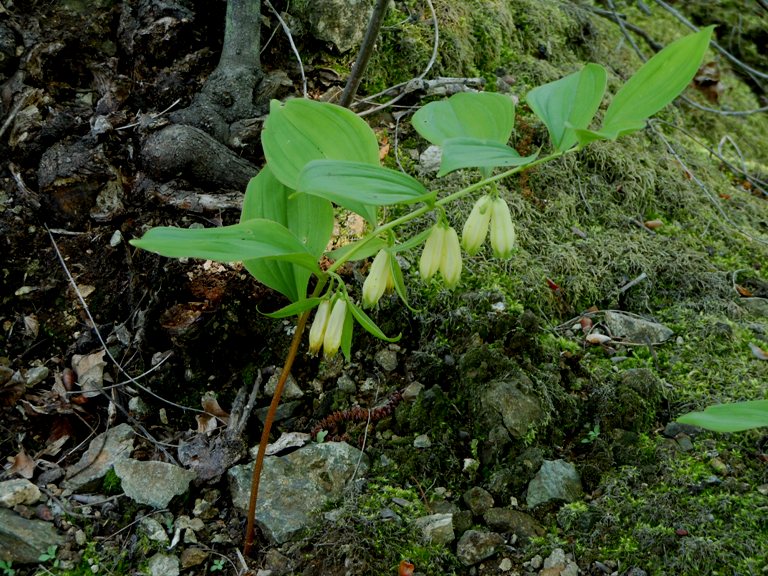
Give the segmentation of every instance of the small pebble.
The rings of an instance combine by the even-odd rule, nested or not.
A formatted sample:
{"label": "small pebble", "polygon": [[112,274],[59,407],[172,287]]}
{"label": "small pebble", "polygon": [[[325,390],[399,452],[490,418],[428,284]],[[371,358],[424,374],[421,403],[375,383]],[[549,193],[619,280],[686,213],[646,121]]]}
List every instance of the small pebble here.
{"label": "small pebble", "polygon": [[432,444],[427,434],[421,434],[414,439],[413,446],[421,449],[425,448],[429,448]]}

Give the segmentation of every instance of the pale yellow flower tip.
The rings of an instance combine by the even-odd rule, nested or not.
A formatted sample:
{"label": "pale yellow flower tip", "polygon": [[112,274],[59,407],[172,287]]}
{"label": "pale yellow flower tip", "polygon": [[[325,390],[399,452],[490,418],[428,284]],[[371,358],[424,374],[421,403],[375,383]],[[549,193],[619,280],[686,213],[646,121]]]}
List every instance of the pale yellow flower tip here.
{"label": "pale yellow flower tip", "polygon": [[335,303],[330,314],[325,332],[323,343],[323,348],[324,356],[328,358],[332,357],[337,353],[340,346],[347,312],[347,301],[343,298],[339,298]]}
{"label": "pale yellow flower tip", "polygon": [[374,259],[363,287],[362,301],[364,307],[369,308],[375,306],[379,301],[388,287],[393,284],[390,260],[391,256],[387,250],[380,250]]}
{"label": "pale yellow flower tip", "polygon": [[502,198],[498,197],[492,200],[491,220],[490,229],[491,245],[494,255],[499,258],[508,258],[513,253],[516,239],[516,233],[509,208],[506,202]]}
{"label": "pale yellow flower tip", "polygon": [[462,260],[461,249],[458,235],[454,228],[450,227],[445,229],[443,244],[443,248],[440,261],[439,269],[443,277],[447,287],[453,287],[459,282],[462,269]]}
{"label": "pale yellow flower tip", "polygon": [[329,300],[323,300],[318,306],[313,323],[310,329],[309,338],[309,350],[312,355],[316,355],[319,351],[323,343],[330,311],[330,304]]}
{"label": "pale yellow flower tip", "polygon": [[437,223],[432,229],[425,243],[420,260],[420,264],[419,269],[422,279],[426,281],[432,278],[438,270],[440,266],[445,234],[445,229]]}
{"label": "pale yellow flower tip", "polygon": [[477,200],[473,207],[471,212],[464,225],[462,233],[462,245],[465,251],[470,255],[476,254],[482,246],[488,233],[491,215],[491,199],[486,195]]}

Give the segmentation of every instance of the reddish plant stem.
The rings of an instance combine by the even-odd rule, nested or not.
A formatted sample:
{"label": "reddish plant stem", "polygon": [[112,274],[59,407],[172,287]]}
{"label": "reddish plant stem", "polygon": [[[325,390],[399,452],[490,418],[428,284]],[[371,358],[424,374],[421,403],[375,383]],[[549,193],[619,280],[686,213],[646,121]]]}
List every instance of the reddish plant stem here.
{"label": "reddish plant stem", "polygon": [[308,310],[299,317],[295,332],[267,414],[252,475],[252,480],[245,538],[243,550],[243,555],[249,557],[254,539],[255,515],[260,479],[267,446],[271,429],[284,387],[297,354],[310,313]]}

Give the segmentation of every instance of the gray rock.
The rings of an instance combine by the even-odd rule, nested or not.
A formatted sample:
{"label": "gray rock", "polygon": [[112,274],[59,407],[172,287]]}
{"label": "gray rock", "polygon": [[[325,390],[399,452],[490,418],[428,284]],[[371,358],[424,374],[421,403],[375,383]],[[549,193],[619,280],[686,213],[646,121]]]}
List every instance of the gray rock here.
{"label": "gray rock", "polygon": [[23,518],[11,510],[0,508],[0,559],[6,562],[19,563],[38,563],[40,555],[45,552],[52,546],[63,546],[65,539],[56,530],[52,524],[40,520]]}
{"label": "gray rock", "polygon": [[149,505],[158,508],[165,508],[173,497],[183,494],[188,490],[189,484],[197,476],[194,472],[171,464],[157,461],[141,461],[126,459],[115,463],[114,468],[117,475],[121,480],[122,487],[128,497],[141,504]]}
{"label": "gray rock", "polygon": [[425,542],[442,545],[446,545],[455,539],[452,520],[452,514],[444,513],[439,514],[433,514],[418,518],[413,523],[420,529]]}
{"label": "gray rock", "polygon": [[424,390],[424,385],[419,382],[413,382],[407,386],[402,393],[403,401],[408,402],[412,402],[416,400],[421,392]]}
{"label": "gray rock", "polygon": [[489,492],[478,486],[474,486],[465,492],[462,497],[463,501],[475,516],[482,516],[486,511],[494,506],[494,501],[493,497]]}
{"label": "gray rock", "polygon": [[[359,450],[345,443],[328,442],[320,444],[311,444],[285,456],[265,457],[260,486],[256,520],[267,537],[274,542],[283,543],[298,535],[310,520],[310,515],[331,500],[341,497],[356,470],[358,475],[366,474],[368,467],[368,458]],[[247,512],[253,463],[234,467],[227,472],[234,505]]]}
{"label": "gray rock", "polygon": [[670,338],[674,333],[671,329],[661,324],[613,311],[607,311],[604,318],[607,327],[613,337],[619,337],[635,343],[647,343],[658,344]]}
{"label": "gray rock", "polygon": [[522,373],[504,380],[495,381],[478,389],[478,397],[476,405],[477,416],[476,421],[477,432],[482,434],[487,438],[481,454],[482,459],[500,459],[511,439],[522,439],[530,432],[545,422],[547,417],[541,401],[534,391],[534,384]]}
{"label": "gray rock", "polygon": [[562,500],[569,502],[577,500],[583,492],[580,477],[574,465],[562,460],[549,461],[545,460],[536,476],[529,482],[526,503],[529,508],[533,508],[537,505],[555,500]]}
{"label": "gray rock", "polygon": [[169,538],[162,525],[154,518],[150,516],[144,516],[139,521],[139,530],[146,535],[149,540],[162,543],[166,543],[169,542]]}
{"label": "gray rock", "polygon": [[[282,393],[282,399],[287,400],[293,400],[301,398],[304,394],[293,375],[289,374]],[[275,374],[272,375],[267,382],[264,389],[265,395],[271,397],[273,396],[282,370],[278,369]]]}
{"label": "gray rock", "polygon": [[482,532],[475,530],[467,530],[458,541],[456,554],[461,563],[466,566],[471,566],[481,561],[494,555],[500,547],[504,545],[504,540],[502,536],[493,532]]}
{"label": "gray rock", "polygon": [[507,508],[491,508],[484,513],[483,518],[486,525],[493,530],[500,533],[510,533],[514,534],[524,543],[535,537],[544,536],[545,530],[532,516],[520,511]]}
{"label": "gray rock", "polygon": [[375,361],[383,369],[388,372],[394,371],[398,365],[397,353],[394,351],[386,348],[378,351],[375,355]]}
{"label": "gray rock", "polygon": [[428,435],[426,434],[421,434],[416,437],[413,442],[413,446],[416,448],[423,449],[431,447],[432,443]]}
{"label": "gray rock", "polygon": [[178,576],[180,572],[179,560],[176,556],[162,553],[157,553],[148,561],[148,567],[150,576]]}
{"label": "gray rock", "polygon": [[313,36],[317,39],[333,43],[340,52],[345,52],[359,45],[362,40],[364,34],[373,9],[374,0],[314,0],[295,3],[294,14],[307,23]]}
{"label": "gray rock", "polygon": [[186,569],[200,565],[207,560],[210,554],[206,550],[196,547],[191,547],[183,550],[181,554],[181,565],[182,569]]}
{"label": "gray rock", "polygon": [[28,387],[32,387],[38,384],[47,378],[49,374],[49,369],[44,366],[37,366],[28,370],[25,375],[26,380],[26,384]]}
{"label": "gray rock", "polygon": [[11,508],[19,504],[34,504],[40,499],[41,493],[37,486],[26,479],[21,478],[0,482],[0,506],[4,507]]}
{"label": "gray rock", "polygon": [[757,316],[763,316],[768,317],[768,299],[757,297],[749,297],[747,298],[741,298],[739,302],[747,311]]}
{"label": "gray rock", "polygon": [[420,154],[419,159],[419,171],[423,174],[429,174],[437,172],[440,166],[442,155],[442,151],[440,147],[433,145],[431,145]]}
{"label": "gray rock", "polygon": [[123,423],[100,434],[89,443],[89,448],[77,463],[67,468],[63,487],[69,490],[76,491],[104,477],[106,473],[118,461],[128,459],[133,449],[134,443],[134,432],[129,424]]}

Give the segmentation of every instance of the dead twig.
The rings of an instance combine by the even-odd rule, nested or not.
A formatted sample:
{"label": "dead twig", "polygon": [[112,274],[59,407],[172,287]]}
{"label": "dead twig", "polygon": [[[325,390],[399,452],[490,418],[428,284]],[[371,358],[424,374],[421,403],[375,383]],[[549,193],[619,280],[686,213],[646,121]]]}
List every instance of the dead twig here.
{"label": "dead twig", "polygon": [[302,80],[302,94],[304,98],[308,98],[307,81],[301,57],[292,37],[291,31],[287,24],[276,9],[273,6],[269,0],[265,0],[266,5],[270,8],[279,22],[287,37],[292,50],[294,53],[298,62],[299,67]]}

